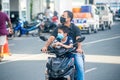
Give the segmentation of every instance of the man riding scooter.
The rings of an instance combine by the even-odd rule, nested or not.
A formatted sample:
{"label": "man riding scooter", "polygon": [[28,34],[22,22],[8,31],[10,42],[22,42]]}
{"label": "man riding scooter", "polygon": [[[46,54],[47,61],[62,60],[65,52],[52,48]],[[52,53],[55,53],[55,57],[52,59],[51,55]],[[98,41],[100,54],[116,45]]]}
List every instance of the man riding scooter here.
{"label": "man riding scooter", "polygon": [[[79,28],[72,23],[71,22],[72,18],[73,20],[73,13],[70,11],[67,10],[63,12],[63,14],[60,19],[60,22],[64,25],[70,30],[68,34],[71,38],[72,37],[74,43],[75,43],[77,39],[81,37],[81,33]],[[71,55],[71,57],[74,57],[75,61],[75,65],[77,73],[76,78],[76,80],[84,80],[84,56],[82,48],[80,41],[77,45],[78,46],[76,50],[76,53]],[[49,45],[54,41],[57,36],[57,33],[58,29],[57,27],[49,38],[45,45],[42,49],[43,52],[46,52],[48,48]]]}

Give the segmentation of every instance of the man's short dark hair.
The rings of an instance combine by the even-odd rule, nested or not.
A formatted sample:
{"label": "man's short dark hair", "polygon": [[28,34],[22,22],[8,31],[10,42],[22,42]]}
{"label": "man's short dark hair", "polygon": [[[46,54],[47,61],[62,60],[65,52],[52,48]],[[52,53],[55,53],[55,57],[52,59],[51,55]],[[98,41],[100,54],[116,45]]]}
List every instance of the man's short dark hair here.
{"label": "man's short dark hair", "polygon": [[68,13],[68,17],[70,17],[72,21],[73,17],[73,13],[71,11],[67,10],[63,12],[67,12]]}
{"label": "man's short dark hair", "polygon": [[0,3],[0,10],[2,10],[2,5]]}

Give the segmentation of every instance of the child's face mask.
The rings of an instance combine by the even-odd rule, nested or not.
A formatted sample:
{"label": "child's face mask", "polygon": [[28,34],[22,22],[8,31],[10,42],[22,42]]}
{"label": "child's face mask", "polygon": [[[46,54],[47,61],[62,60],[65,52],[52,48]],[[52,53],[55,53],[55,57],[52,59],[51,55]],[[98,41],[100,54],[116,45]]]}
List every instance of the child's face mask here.
{"label": "child's face mask", "polygon": [[57,38],[58,39],[62,40],[64,37],[64,35],[60,33],[58,33]]}

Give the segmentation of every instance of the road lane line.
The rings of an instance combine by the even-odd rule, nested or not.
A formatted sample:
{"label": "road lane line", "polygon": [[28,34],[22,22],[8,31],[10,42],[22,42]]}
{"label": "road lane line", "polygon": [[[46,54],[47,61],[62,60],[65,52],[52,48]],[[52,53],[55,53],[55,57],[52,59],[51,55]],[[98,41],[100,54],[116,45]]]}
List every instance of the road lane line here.
{"label": "road lane line", "polygon": [[86,70],[85,73],[86,73],[96,70],[98,68],[93,68]]}
{"label": "road lane line", "polygon": [[86,62],[98,63],[102,63],[113,64],[120,64],[120,56],[112,56],[98,55],[86,55]]}
{"label": "road lane line", "polygon": [[[14,56],[14,58],[10,58],[10,59],[4,59],[8,61],[3,61],[3,62],[0,62],[0,64],[4,64],[4,63],[13,62],[13,61],[24,60],[24,59],[28,59],[31,60],[36,57],[35,56],[42,56],[42,57],[39,57],[39,60],[46,60],[48,56],[45,55],[45,54],[35,54],[35,55],[30,55],[29,54],[22,57],[22,56],[21,57],[18,57],[18,56]],[[83,45],[94,44],[94,43],[102,42],[102,41],[112,40],[112,39],[117,39],[120,38],[120,36],[112,37],[111,38],[101,39],[101,40],[97,40],[97,41],[91,41],[91,42],[84,43]],[[87,60],[88,62],[94,62],[95,61],[95,62],[101,62],[102,64],[103,62],[101,62],[103,60],[99,59],[99,61],[98,60],[95,60],[95,59],[93,60],[93,59],[89,59]],[[111,56],[114,60],[112,60],[112,62],[111,62],[111,60],[110,60],[107,57],[108,61],[106,63],[115,63],[116,64],[114,61],[114,60],[117,61],[117,60],[120,60],[118,59],[116,60],[115,58],[117,57],[114,58]],[[117,64],[120,64],[120,62],[117,62]],[[99,54],[98,57],[100,57]],[[22,53],[21,55],[23,55]],[[92,55],[91,57],[93,57]],[[109,56],[109,58],[111,57]],[[118,56],[117,58],[119,58]],[[14,44],[11,44],[14,45]],[[34,57],[32,58],[32,57]],[[43,57],[44,56],[44,57]],[[16,58],[15,57],[16,57]],[[31,58],[32,58],[32,59]],[[105,61],[104,61],[105,62]]]}
{"label": "road lane line", "polygon": [[87,45],[96,43],[106,41],[116,39],[120,38],[120,36],[114,36],[116,37],[107,38],[94,41],[83,43],[83,45]]}
{"label": "road lane line", "polygon": [[[52,57],[55,55],[50,55],[43,53],[41,54],[37,54],[33,55],[35,54],[29,55],[31,54],[26,54],[22,55],[24,54],[18,55],[17,54],[10,57],[5,58],[7,57],[5,57],[2,63],[1,61],[0,64],[3,64],[12,62],[17,61],[30,60],[47,60],[47,58],[51,56]],[[85,62],[99,63],[113,64],[120,64],[120,57],[118,56],[112,56],[98,55],[84,55],[86,56],[85,60],[87,61]]]}
{"label": "road lane line", "polygon": [[5,57],[1,63],[0,61],[0,64],[3,64],[12,62],[17,61],[30,60],[47,60],[48,56],[52,56],[54,55],[50,55],[43,53],[41,54],[31,54],[33,55],[27,54],[22,55],[18,54],[17,56],[17,54],[10,56],[12,57],[6,57],[8,58]]}

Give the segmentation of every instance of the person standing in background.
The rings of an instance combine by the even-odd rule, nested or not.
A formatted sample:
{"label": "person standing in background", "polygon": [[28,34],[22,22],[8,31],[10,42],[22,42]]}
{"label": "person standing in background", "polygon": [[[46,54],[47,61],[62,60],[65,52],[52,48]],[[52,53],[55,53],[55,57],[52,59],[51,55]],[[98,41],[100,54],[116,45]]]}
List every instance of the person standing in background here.
{"label": "person standing in background", "polygon": [[53,15],[52,11],[50,10],[50,6],[48,6],[44,13],[46,17],[46,18],[51,20],[51,19]]}
{"label": "person standing in background", "polygon": [[[3,47],[6,42],[6,38],[8,34],[9,33],[10,33],[14,32],[12,30],[12,24],[10,18],[7,16],[8,15],[3,12],[2,11],[2,5],[0,3],[0,63],[2,61],[3,57]],[[8,33],[6,26],[6,21],[7,22],[9,27],[9,31]]]}

